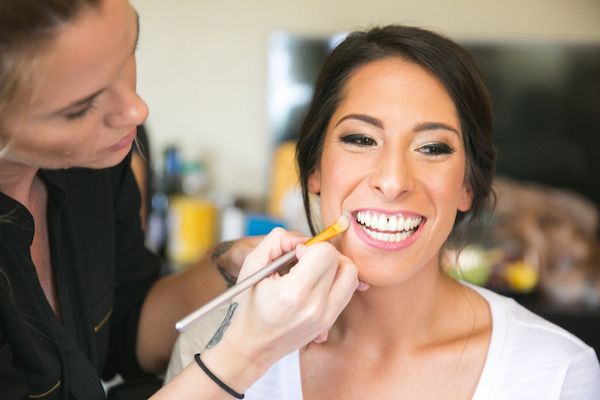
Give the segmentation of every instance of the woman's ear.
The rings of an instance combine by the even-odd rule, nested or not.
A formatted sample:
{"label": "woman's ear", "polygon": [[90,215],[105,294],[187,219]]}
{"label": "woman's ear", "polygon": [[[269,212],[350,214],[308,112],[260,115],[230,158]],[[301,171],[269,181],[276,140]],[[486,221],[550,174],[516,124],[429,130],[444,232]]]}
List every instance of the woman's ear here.
{"label": "woman's ear", "polygon": [[309,176],[308,181],[308,189],[309,193],[313,193],[319,195],[320,193],[320,171],[321,170],[317,169]]}
{"label": "woman's ear", "polygon": [[464,212],[468,211],[471,207],[473,198],[473,193],[470,187],[465,183],[463,186],[460,196],[457,209],[458,209],[458,211]]}

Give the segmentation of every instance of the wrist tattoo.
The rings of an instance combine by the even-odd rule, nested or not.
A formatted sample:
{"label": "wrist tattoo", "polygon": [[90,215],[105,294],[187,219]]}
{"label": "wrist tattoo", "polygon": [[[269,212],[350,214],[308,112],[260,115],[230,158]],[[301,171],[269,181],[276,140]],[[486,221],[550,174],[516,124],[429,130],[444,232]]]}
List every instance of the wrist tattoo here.
{"label": "wrist tattoo", "polygon": [[225,331],[231,323],[231,320],[238,306],[238,303],[231,303],[228,309],[225,317],[221,324],[215,333],[206,346],[207,350],[211,348],[218,344],[221,340]]}
{"label": "wrist tattoo", "polygon": [[233,275],[224,267],[217,260],[228,251],[233,245],[236,241],[226,241],[217,245],[212,254],[211,257],[212,262],[216,265],[217,269],[228,287],[232,287],[237,282],[237,277]]}

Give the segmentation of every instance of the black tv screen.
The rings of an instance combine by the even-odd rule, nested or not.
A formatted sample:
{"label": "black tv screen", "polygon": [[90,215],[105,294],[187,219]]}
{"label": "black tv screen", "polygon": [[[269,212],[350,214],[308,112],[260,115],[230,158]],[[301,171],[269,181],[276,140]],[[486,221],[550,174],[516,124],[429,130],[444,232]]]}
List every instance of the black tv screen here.
{"label": "black tv screen", "polygon": [[600,46],[584,45],[534,45],[466,44],[481,70],[492,97],[495,116],[494,135],[498,153],[497,172],[521,180],[536,182],[577,192],[595,203],[597,208],[600,203]]}

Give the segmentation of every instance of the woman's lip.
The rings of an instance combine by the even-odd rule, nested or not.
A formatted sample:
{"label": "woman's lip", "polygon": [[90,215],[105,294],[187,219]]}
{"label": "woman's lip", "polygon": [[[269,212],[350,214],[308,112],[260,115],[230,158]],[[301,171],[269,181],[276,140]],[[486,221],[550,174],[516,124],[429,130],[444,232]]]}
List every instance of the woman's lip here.
{"label": "woman's lip", "polygon": [[136,127],[134,127],[130,133],[120,140],[115,144],[110,147],[111,150],[116,151],[124,149],[130,147],[133,142],[135,139],[137,131]]}
{"label": "woman's lip", "polygon": [[[409,246],[417,240],[421,233],[426,223],[424,216],[416,231],[405,240],[398,242],[385,242],[377,240],[368,235],[357,221],[356,218],[356,211],[352,213],[351,224],[359,239],[360,239],[369,245],[378,249],[387,250],[400,250]],[[402,212],[403,213],[393,213],[378,211],[379,212],[390,215],[396,215],[398,214],[415,216],[419,214]],[[370,209],[371,211],[375,211],[374,209]]]}

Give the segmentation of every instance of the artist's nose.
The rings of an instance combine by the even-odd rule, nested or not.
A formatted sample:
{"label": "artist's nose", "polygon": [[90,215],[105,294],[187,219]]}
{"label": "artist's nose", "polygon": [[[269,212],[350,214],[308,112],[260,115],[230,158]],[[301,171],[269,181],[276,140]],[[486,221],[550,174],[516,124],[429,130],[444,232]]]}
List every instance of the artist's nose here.
{"label": "artist's nose", "polygon": [[391,148],[387,148],[383,152],[378,164],[374,169],[370,179],[370,186],[387,200],[391,201],[412,191],[414,184],[414,177],[410,161],[407,156],[397,149]]}
{"label": "artist's nose", "polygon": [[110,127],[117,128],[140,125],[144,122],[148,115],[148,107],[135,90],[127,85],[122,85],[124,86],[118,89],[114,97],[115,106],[106,117],[106,122]]}

